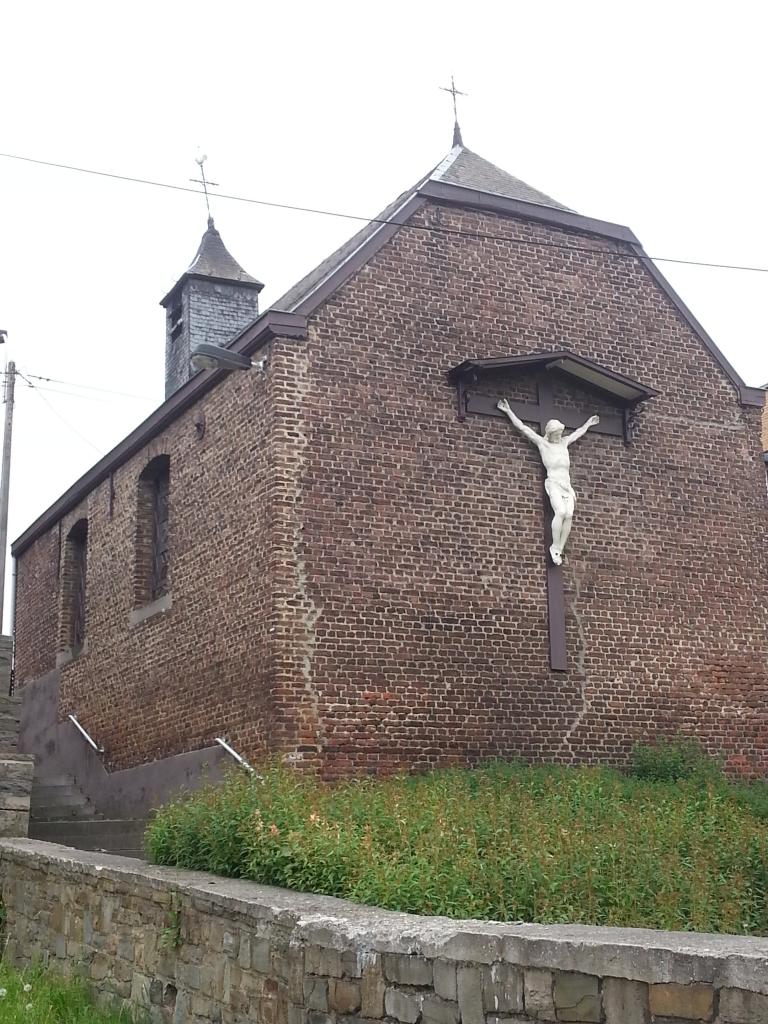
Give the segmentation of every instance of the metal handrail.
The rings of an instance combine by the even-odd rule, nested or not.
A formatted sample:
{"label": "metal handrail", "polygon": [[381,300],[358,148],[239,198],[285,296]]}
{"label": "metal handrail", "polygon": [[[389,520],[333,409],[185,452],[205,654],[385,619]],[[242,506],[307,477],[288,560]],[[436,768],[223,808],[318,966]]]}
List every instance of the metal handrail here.
{"label": "metal handrail", "polygon": [[227,741],[220,737],[215,737],[215,742],[217,743],[228,753],[247,771],[258,779],[262,779],[262,776],[239,754],[231,747]]}
{"label": "metal handrail", "polygon": [[104,748],[96,744],[96,743],[73,714],[68,714],[69,719],[77,729],[89,745],[98,753],[103,754],[104,752]]}

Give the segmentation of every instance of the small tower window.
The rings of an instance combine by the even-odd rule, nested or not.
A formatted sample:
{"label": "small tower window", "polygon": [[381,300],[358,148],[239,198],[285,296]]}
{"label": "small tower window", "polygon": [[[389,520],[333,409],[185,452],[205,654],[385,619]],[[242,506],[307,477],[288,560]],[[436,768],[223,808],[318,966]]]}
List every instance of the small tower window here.
{"label": "small tower window", "polygon": [[170,459],[166,454],[152,460],[141,474],[138,487],[135,580],[135,602],[138,607],[153,602],[169,592],[169,505]]}
{"label": "small tower window", "polygon": [[78,654],[84,646],[86,635],[87,542],[88,538],[88,524],[86,519],[81,519],[73,526],[68,535],[64,546],[61,585],[60,624],[60,649]]}
{"label": "small tower window", "polygon": [[180,336],[183,328],[183,306],[181,294],[179,296],[170,308],[168,314],[169,332],[171,340],[174,341]]}

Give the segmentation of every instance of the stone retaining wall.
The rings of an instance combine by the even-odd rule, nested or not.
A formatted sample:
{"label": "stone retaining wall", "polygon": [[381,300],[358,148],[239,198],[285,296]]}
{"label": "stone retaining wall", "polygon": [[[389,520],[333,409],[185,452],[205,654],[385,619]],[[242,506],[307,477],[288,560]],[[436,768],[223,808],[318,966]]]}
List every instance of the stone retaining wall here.
{"label": "stone retaining wall", "polygon": [[27,836],[29,828],[30,803],[34,769],[34,759],[24,755],[0,752],[0,837],[12,837]]}
{"label": "stone retaining wall", "polygon": [[62,972],[83,971],[100,992],[146,1009],[155,1024],[521,1024],[550,1021],[614,1024],[677,1024],[694,1021],[722,1024],[766,1024],[768,1020],[768,939],[572,926],[508,925],[412,916],[362,907],[328,897],[309,896],[200,873],[151,867],[141,862],[83,852],[27,840],[0,841],[0,878],[7,919],[9,958],[22,965],[41,958]]}

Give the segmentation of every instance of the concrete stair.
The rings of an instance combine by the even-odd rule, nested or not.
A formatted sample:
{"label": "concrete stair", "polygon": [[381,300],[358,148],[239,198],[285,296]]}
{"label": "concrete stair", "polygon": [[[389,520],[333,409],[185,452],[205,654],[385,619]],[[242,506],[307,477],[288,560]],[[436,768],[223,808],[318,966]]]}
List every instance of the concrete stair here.
{"label": "concrete stair", "polygon": [[142,820],[130,819],[111,819],[95,818],[90,820],[34,821],[30,822],[30,837],[75,848],[81,850],[95,851],[130,857],[143,858],[143,838],[146,822]]}
{"label": "concrete stair", "polygon": [[83,850],[96,851],[134,857],[143,857],[143,835],[146,824],[145,820],[104,818],[89,801],[79,788],[73,776],[61,774],[35,779],[31,799],[30,838],[61,844]]}

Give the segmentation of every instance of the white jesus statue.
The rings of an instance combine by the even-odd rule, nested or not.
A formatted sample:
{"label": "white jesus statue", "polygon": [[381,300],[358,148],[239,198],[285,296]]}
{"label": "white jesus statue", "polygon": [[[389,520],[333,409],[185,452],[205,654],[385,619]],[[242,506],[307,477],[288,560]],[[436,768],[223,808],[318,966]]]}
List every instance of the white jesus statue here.
{"label": "white jesus statue", "polygon": [[501,399],[496,405],[509,419],[519,432],[538,448],[546,472],[545,489],[554,513],[552,524],[552,543],[549,549],[553,564],[562,565],[563,554],[571,529],[576,497],[570,481],[570,462],[568,447],[586,433],[589,428],[599,423],[599,418],[596,414],[567,436],[563,438],[564,424],[555,419],[548,421],[541,436],[522,422],[513,411],[506,399]]}

